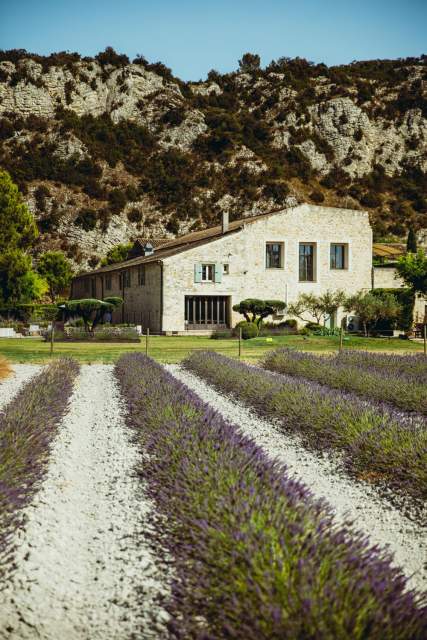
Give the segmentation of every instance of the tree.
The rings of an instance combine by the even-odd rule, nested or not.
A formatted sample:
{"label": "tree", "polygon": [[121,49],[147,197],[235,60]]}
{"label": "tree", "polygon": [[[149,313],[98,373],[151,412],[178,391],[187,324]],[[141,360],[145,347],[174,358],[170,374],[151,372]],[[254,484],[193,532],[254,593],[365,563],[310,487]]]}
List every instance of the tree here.
{"label": "tree", "polygon": [[32,262],[30,257],[21,250],[15,248],[0,253],[0,286],[2,303],[14,305],[28,303],[38,299],[47,291],[47,283],[43,278],[32,270]]}
{"label": "tree", "polygon": [[297,317],[306,322],[309,320],[303,316],[308,313],[315,318],[318,325],[324,315],[324,307],[319,299],[316,295],[309,293],[305,294],[301,294],[295,302],[289,305],[287,311],[288,315]]}
{"label": "tree", "polygon": [[352,312],[360,318],[364,329],[365,336],[369,336],[369,331],[375,327],[379,320],[396,320],[402,312],[402,307],[391,293],[384,293],[381,295],[376,295],[372,292],[365,292],[361,291],[348,297],[344,304],[345,311]]}
{"label": "tree", "polygon": [[64,311],[65,318],[75,317],[79,317],[83,319],[86,332],[92,333],[97,325],[101,322],[105,314],[111,312],[123,304],[123,299],[119,297],[108,297],[103,300],[93,299],[85,299],[71,300],[64,303],[61,307]]}
{"label": "tree", "polygon": [[323,312],[323,319],[325,325],[326,321],[334,317],[340,307],[344,305],[346,299],[346,295],[344,291],[340,290],[332,291],[327,290],[324,294],[320,295],[318,300],[319,302],[318,306]]}
{"label": "tree", "polygon": [[70,262],[61,251],[49,251],[41,255],[38,263],[37,270],[40,275],[45,278],[49,288],[49,294],[52,302],[55,302],[57,295],[66,289],[70,285],[72,274],[72,268]]}
{"label": "tree", "polygon": [[119,244],[113,247],[108,251],[106,255],[101,261],[101,266],[106,266],[108,265],[122,262],[126,260],[129,252],[133,245],[130,243],[128,244]]}
{"label": "tree", "polygon": [[407,252],[413,253],[417,253],[417,242],[416,235],[412,227],[409,230],[407,238]]}
{"label": "tree", "polygon": [[259,329],[262,323],[263,319],[280,311],[286,308],[286,303],[279,300],[246,299],[233,306],[233,310],[243,315],[246,321],[252,323],[256,324],[259,331]]}
{"label": "tree", "polygon": [[24,202],[16,184],[13,182],[8,172],[0,170],[0,255],[4,250],[19,249],[25,249],[31,246],[38,234],[37,228],[34,217]]}
{"label": "tree", "polygon": [[260,68],[260,64],[261,62],[259,54],[245,53],[239,61],[239,69],[243,72],[249,72],[257,70]]}
{"label": "tree", "polygon": [[397,272],[405,282],[413,291],[417,295],[427,295],[427,254],[421,249],[416,253],[408,253],[399,259],[397,265]]}

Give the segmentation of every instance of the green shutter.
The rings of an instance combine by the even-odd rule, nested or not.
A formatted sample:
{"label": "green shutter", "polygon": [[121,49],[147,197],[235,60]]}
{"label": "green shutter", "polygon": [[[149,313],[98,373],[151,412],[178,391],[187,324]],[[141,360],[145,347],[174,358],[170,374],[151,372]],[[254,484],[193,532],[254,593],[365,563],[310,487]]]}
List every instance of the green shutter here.
{"label": "green shutter", "polygon": [[202,279],[202,267],[201,263],[196,263],[194,266],[194,282],[197,283],[201,283]]}
{"label": "green shutter", "polygon": [[222,263],[216,263],[215,266],[215,277],[214,279],[216,283],[221,283],[222,279]]}

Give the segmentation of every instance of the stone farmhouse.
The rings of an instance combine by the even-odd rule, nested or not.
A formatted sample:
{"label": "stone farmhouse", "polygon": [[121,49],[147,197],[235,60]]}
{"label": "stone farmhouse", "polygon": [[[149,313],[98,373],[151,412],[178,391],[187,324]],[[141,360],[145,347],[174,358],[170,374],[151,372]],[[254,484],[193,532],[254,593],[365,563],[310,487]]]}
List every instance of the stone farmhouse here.
{"label": "stone farmhouse", "polygon": [[[303,204],[297,206],[230,222],[226,213],[221,225],[174,239],[136,243],[130,258],[123,262],[97,269],[73,278],[71,298],[122,296],[125,304],[113,315],[113,321],[139,324],[155,333],[177,333],[209,331],[233,326],[243,318],[232,310],[232,306],[245,298],[280,299],[290,304],[304,291],[319,294],[327,290],[344,289],[348,294],[372,287],[372,232],[367,212]],[[340,322],[340,314],[332,322]],[[280,315],[273,320],[284,319]]]}

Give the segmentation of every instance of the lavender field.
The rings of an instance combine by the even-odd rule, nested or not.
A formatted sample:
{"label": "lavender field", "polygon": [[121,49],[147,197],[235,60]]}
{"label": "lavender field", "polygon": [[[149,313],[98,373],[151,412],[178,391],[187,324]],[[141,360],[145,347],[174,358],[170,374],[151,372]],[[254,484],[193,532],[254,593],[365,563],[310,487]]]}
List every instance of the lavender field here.
{"label": "lavender field", "polygon": [[[123,355],[115,365],[81,365],[63,358],[43,368],[15,367],[13,379],[0,383],[0,492],[2,512],[0,519],[0,639],[114,638],[275,640],[279,638],[422,639],[427,629],[427,573],[425,569],[426,419],[422,412],[404,411],[386,402],[299,376],[254,367],[210,352],[195,352],[180,366],[164,367],[140,353]],[[388,357],[346,353],[339,366],[362,370],[366,360],[370,375],[385,378],[393,368],[396,378],[422,386],[426,370],[424,360]],[[286,354],[271,353],[271,362],[281,362]],[[333,464],[322,458],[323,453],[336,458]]]}

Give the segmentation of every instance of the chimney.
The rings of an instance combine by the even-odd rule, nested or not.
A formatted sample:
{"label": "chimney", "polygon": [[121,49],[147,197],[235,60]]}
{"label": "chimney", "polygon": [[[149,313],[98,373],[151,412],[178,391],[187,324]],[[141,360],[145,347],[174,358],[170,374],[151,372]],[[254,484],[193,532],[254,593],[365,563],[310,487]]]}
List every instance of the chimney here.
{"label": "chimney", "polygon": [[222,215],[222,233],[225,234],[229,229],[229,215],[228,211],[224,211]]}
{"label": "chimney", "polygon": [[153,246],[150,242],[146,242],[143,246],[143,250],[144,256],[148,256],[153,255],[154,251],[154,247]]}

